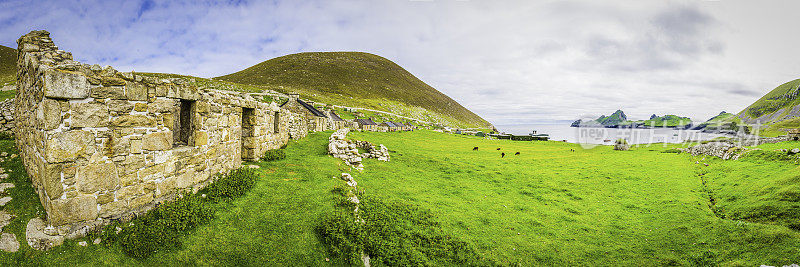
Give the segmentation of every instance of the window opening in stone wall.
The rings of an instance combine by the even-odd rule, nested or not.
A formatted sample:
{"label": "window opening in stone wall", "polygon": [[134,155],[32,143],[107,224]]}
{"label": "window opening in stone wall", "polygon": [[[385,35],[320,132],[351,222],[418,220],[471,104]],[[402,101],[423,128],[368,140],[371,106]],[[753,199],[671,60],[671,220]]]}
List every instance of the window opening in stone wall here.
{"label": "window opening in stone wall", "polygon": [[193,131],[193,127],[192,123],[193,117],[192,111],[194,106],[195,101],[187,100],[180,100],[180,109],[177,124],[176,122],[177,130],[173,133],[177,135],[177,137],[174,146],[185,146],[190,144],[190,138]]}
{"label": "window opening in stone wall", "polygon": [[280,112],[274,112],[274,129],[273,133],[279,133],[280,131]]}

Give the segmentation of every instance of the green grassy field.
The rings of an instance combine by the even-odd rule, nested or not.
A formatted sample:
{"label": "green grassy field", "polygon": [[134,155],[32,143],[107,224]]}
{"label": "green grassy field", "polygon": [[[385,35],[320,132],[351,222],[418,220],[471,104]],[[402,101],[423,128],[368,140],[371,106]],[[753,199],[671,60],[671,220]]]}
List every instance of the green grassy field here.
{"label": "green grassy field", "polygon": [[[140,260],[130,259],[113,246],[94,245],[79,247],[76,239],[48,252],[32,251],[25,243],[17,254],[0,253],[0,264],[65,265],[83,264],[158,265],[342,265],[341,259],[331,256],[314,231],[327,214],[348,209],[338,205],[333,189],[343,183],[338,177],[341,172],[350,172],[358,182],[359,189],[371,196],[429,211],[443,233],[468,243],[475,249],[485,263],[535,265],[722,265],[726,266],[783,265],[800,262],[800,235],[795,229],[798,202],[797,167],[795,162],[749,157],[732,162],[661,151],[681,145],[635,147],[630,151],[614,151],[604,146],[585,151],[579,145],[557,142],[534,142],[487,140],[469,136],[442,134],[429,131],[394,133],[353,132],[347,137],[386,145],[391,151],[391,162],[365,160],[365,172],[356,172],[326,154],[328,133],[316,133],[287,147],[285,160],[258,163],[260,176],[255,188],[243,197],[219,204],[216,219],[182,238],[183,248]],[[14,233],[24,243],[24,226],[32,216],[41,216],[42,210],[18,159],[0,163],[3,168],[12,170],[10,180],[18,186],[10,190],[14,200],[6,207],[19,216],[4,231]],[[760,146],[767,151],[782,148],[800,147],[800,143],[787,142]],[[0,150],[14,153],[12,141],[0,141]]]}

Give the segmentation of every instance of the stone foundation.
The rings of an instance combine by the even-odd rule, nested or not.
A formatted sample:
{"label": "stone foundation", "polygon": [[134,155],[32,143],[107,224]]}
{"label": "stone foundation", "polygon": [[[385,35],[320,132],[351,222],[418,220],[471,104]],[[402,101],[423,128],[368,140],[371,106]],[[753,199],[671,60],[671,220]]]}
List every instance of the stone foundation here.
{"label": "stone foundation", "polygon": [[181,79],[160,79],[129,73],[118,72],[110,67],[92,66],[73,61],[70,53],[57,49],[46,31],[34,31],[18,39],[17,96],[13,105],[17,146],[31,180],[47,213],[46,221],[58,235],[80,234],[95,226],[151,209],[156,203],[169,199],[184,189],[197,190],[209,183],[215,175],[240,167],[242,160],[259,159],[266,150],[279,148],[288,142],[292,114],[273,103],[263,103],[238,92],[202,89],[186,84]]}

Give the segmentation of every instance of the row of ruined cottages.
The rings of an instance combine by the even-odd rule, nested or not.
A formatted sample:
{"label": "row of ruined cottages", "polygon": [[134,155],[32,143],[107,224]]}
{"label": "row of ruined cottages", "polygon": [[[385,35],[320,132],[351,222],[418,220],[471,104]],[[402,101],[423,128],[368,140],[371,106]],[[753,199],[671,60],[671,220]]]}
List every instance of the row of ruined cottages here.
{"label": "row of ruined cottages", "polygon": [[[115,220],[125,220],[181,195],[186,190],[199,191],[221,174],[242,167],[242,161],[257,160],[273,149],[279,149],[293,139],[303,138],[310,132],[337,130],[342,128],[365,129],[361,123],[341,119],[331,108],[316,109],[313,103],[300,100],[297,94],[291,94],[288,101],[279,106],[276,102],[264,103],[245,93],[200,87],[181,79],[164,79],[132,72],[120,72],[109,66],[89,65],[74,60],[71,53],[58,49],[47,31],[33,31],[17,40],[17,93],[13,101],[14,135],[19,154],[46,213],[45,219],[53,234],[76,237]],[[405,124],[387,124],[386,131],[409,129]],[[367,131],[384,129],[366,126]]]}
{"label": "row of ruined cottages", "polygon": [[344,128],[350,128],[354,130],[382,132],[413,131],[417,126],[407,122],[405,123],[393,121],[386,121],[379,123],[375,122],[372,118],[347,120],[343,119],[337,114],[332,106],[328,105],[323,108],[316,108],[314,102],[301,100],[298,94],[289,94],[289,100],[279,107],[289,110],[296,114],[302,114],[308,124],[305,128],[312,132],[317,131],[336,130]]}

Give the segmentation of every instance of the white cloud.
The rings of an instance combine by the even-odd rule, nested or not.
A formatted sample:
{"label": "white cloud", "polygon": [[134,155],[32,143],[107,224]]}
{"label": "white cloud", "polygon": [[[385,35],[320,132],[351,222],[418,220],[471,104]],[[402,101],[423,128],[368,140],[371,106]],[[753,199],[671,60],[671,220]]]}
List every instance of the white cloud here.
{"label": "white cloud", "polygon": [[500,124],[572,119],[585,114],[600,115],[623,109],[632,118],[645,118],[652,114],[676,114],[701,119],[709,118],[723,110],[735,113],[778,84],[796,78],[799,64],[794,52],[800,40],[785,28],[795,24],[793,12],[800,4],[790,1],[761,3],[730,1],[704,2],[636,2],[626,1],[597,3],[588,1],[436,1],[264,1],[225,3],[210,1],[165,1],[152,4],[148,1],[57,1],[49,2],[9,1],[0,3],[0,44],[13,46],[15,39],[31,30],[47,29],[61,48],[70,51],[82,62],[114,65],[117,69],[179,73],[210,77],[231,73],[270,58],[303,51],[365,51],[387,57],[493,123]]}

